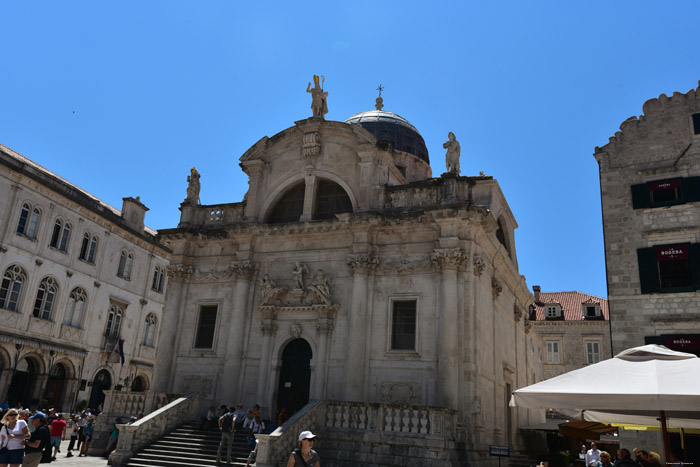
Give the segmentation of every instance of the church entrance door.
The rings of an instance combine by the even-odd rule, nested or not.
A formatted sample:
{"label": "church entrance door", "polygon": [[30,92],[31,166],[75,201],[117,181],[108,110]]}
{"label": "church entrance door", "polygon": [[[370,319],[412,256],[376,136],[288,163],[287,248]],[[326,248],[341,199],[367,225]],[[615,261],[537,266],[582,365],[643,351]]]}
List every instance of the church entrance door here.
{"label": "church entrance door", "polygon": [[312,349],[306,340],[298,338],[288,343],[282,354],[282,365],[280,371],[277,404],[278,412],[284,407],[289,415],[294,414],[308,403],[309,399],[311,371],[310,367],[310,363],[312,356]]}
{"label": "church entrance door", "polygon": [[109,390],[111,386],[111,374],[106,370],[101,370],[96,375],[92,383],[92,389],[90,397],[89,407],[93,409],[93,411],[103,404],[106,397],[104,390]]}
{"label": "church entrance door", "polygon": [[63,410],[62,403],[63,392],[66,379],[66,371],[64,366],[60,364],[56,364],[52,370],[47,385],[44,398],[47,406],[57,408],[57,410]]}

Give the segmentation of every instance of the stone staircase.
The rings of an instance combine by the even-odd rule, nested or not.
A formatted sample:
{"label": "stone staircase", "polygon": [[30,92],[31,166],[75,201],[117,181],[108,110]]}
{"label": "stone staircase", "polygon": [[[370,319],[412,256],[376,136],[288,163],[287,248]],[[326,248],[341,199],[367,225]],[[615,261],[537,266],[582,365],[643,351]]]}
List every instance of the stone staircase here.
{"label": "stone staircase", "polygon": [[[124,465],[131,467],[188,467],[193,466],[200,467],[225,465],[226,455],[225,449],[222,453],[223,464],[216,464],[217,451],[221,437],[220,432],[216,431],[203,431],[199,429],[200,421],[190,421],[184,423],[167,435],[140,451]],[[245,466],[249,454],[252,448],[247,442],[243,434],[235,434],[232,451],[232,466]]]}

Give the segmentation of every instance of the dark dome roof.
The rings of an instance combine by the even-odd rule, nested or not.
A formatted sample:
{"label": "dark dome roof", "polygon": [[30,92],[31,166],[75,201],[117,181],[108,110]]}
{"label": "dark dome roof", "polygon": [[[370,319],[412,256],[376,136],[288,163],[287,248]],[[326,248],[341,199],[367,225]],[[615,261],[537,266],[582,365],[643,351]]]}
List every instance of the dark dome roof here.
{"label": "dark dome roof", "polygon": [[429,158],[427,149],[424,140],[415,127],[404,118],[392,112],[380,110],[372,110],[355,114],[348,118],[344,123],[355,123],[360,125],[375,136],[379,144],[390,144],[394,149],[406,152],[419,158],[429,164]]}

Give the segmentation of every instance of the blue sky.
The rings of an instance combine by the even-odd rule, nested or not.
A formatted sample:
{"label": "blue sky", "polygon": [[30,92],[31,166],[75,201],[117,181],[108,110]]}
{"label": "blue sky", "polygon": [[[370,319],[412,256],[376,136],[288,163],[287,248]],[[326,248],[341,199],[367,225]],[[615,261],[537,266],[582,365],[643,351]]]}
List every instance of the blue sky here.
{"label": "blue sky", "polygon": [[544,291],[576,290],[606,297],[604,257],[597,162],[592,158],[594,147],[604,145],[627,117],[641,114],[642,103],[651,98],[697,87],[700,74],[696,33],[700,3],[688,1],[476,2],[355,1],[318,3],[205,1],[94,2],[1,0],[3,36],[0,46],[3,68],[0,74],[0,141],[120,209],[122,196],[139,196],[149,208],[146,223],[155,229],[176,227],[190,167],[196,166],[201,174],[203,204],[241,201],[248,184],[237,159],[262,136],[271,136],[310,115],[310,96],[304,91],[313,74],[324,75],[329,107],[328,120],[343,120],[355,113],[373,108],[377,85],[383,84],[385,108],[409,119],[421,132],[429,149],[434,176],[444,172],[444,141],[452,130],[462,145],[462,175],[477,175],[481,170],[497,179],[520,226],[515,236],[521,274]]}

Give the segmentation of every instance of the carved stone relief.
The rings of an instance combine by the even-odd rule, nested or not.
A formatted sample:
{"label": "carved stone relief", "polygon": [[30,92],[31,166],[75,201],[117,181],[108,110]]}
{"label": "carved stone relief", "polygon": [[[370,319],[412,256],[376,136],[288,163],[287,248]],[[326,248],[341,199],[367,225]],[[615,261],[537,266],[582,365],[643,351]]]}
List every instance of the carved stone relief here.
{"label": "carved stone relief", "polygon": [[461,269],[469,258],[468,254],[462,253],[461,249],[454,249],[452,250],[436,250],[431,259],[439,269]]}
{"label": "carved stone relief", "polygon": [[382,382],[380,386],[380,395],[382,403],[397,404],[413,404],[417,405],[422,403],[422,387],[420,383],[400,382]]}
{"label": "carved stone relief", "polygon": [[214,383],[213,378],[195,374],[182,375],[182,391],[180,392],[198,394],[205,397],[211,395]]}
{"label": "carved stone relief", "polygon": [[501,284],[498,279],[494,276],[493,278],[492,276],[492,287],[493,299],[497,299],[501,293],[503,289],[502,285]]}
{"label": "carved stone relief", "polygon": [[473,262],[474,270],[474,274],[478,277],[480,277],[485,269],[486,266],[482,259],[480,255],[475,255],[474,258],[474,264]]}
{"label": "carved stone relief", "polygon": [[519,322],[523,315],[523,310],[517,304],[514,304],[514,320],[515,322]]}
{"label": "carved stone relief", "polygon": [[321,147],[321,140],[320,133],[316,131],[305,133],[303,137],[303,144],[302,146],[303,154],[307,159],[307,163],[311,164],[313,157],[320,153]]}

